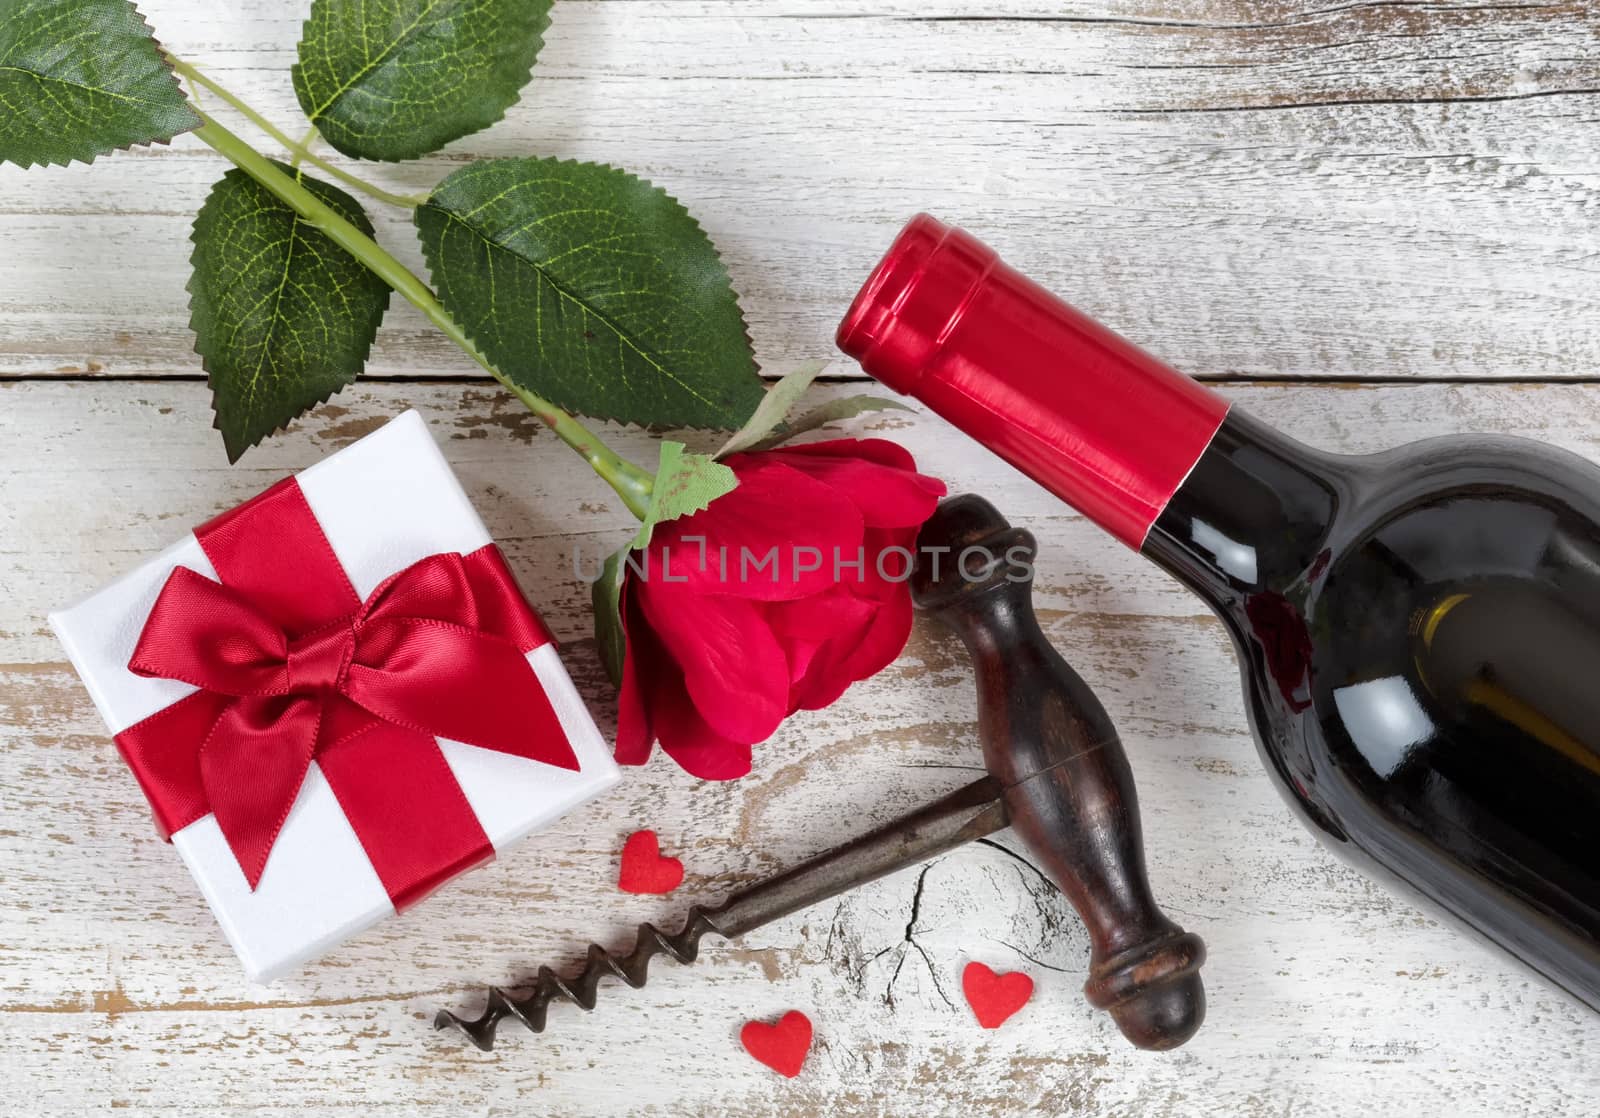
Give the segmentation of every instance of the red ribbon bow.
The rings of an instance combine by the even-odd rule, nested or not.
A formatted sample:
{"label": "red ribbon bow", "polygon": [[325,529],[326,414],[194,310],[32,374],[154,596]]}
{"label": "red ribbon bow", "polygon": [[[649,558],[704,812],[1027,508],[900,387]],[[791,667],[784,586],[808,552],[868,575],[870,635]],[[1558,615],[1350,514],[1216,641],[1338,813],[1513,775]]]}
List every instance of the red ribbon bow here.
{"label": "red ribbon bow", "polygon": [[293,478],[195,533],[222,582],[179,566],[169,576],[149,616],[128,667],[137,674],[183,681],[201,690],[124,732],[116,738],[169,834],[211,811],[253,890],[314,757],[396,906],[402,908],[494,852],[434,740],[441,737],[574,770],[580,766],[525,653],[550,641],[493,544],[468,555],[434,554],[389,577],[363,603],[357,597]]}

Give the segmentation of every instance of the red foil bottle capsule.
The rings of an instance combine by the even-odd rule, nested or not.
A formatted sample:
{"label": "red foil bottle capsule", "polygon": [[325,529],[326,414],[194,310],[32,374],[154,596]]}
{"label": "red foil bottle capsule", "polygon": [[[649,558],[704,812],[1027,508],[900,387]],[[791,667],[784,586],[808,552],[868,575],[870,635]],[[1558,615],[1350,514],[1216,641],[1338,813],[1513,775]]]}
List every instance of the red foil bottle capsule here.
{"label": "red foil bottle capsule", "polygon": [[839,344],[886,384],[920,399],[1182,581],[1220,615],[1238,651],[1249,719],[1267,769],[1302,820],[1337,852],[1380,878],[1398,882],[1600,1011],[1600,691],[1592,682],[1600,655],[1600,469],[1581,457],[1525,439],[1462,435],[1356,456],[1325,453],[1297,442],[1178,373],[1008,268],[974,238],[923,216],[908,225],[852,306],[839,331]]}
{"label": "red foil bottle capsule", "polygon": [[897,391],[915,396],[1136,549],[1217,430],[1229,408],[1226,401],[1062,301],[1000,261],[997,253],[966,233],[920,214],[905,227],[850,309],[838,332],[838,345],[872,375]]}

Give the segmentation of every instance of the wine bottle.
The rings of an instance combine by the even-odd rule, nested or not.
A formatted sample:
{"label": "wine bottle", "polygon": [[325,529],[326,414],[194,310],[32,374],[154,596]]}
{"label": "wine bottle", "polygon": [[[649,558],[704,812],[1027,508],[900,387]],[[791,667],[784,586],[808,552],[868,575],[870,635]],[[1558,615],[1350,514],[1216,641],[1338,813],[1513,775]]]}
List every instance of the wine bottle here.
{"label": "wine bottle", "polygon": [[839,330],[838,345],[889,387],[918,398],[1183,582],[1219,614],[1236,646],[1252,730],[1278,787],[1313,831],[1357,865],[1406,886],[1600,1011],[1600,469],[1583,458],[1524,439],[1476,435],[1432,439],[1382,453],[1354,456],[1312,450],[1245,413],[1025,279],[973,237],[922,215],[910,222],[859,294]]}

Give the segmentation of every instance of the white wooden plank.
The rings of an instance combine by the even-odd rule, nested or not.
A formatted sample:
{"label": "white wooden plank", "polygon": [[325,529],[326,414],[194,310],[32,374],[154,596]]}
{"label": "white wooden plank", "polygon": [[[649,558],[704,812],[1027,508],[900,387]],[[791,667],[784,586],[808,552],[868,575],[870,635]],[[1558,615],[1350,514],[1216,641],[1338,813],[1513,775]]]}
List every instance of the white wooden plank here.
{"label": "white wooden plank", "polygon": [[[1235,0],[1013,0],[983,7],[940,1],[562,0],[534,81],[506,123],[417,164],[369,169],[388,185],[421,190],[470,157],[536,154],[605,160],[633,168],[682,196],[715,237],[742,292],[762,362],[777,369],[831,353],[830,333],[873,260],[908,214],[923,208],[971,226],[1048,284],[1193,373],[1253,376],[1589,377],[1600,363],[1595,301],[1600,255],[1594,220],[1600,200],[1597,21],[1590,3],[1343,3],[1315,9]],[[80,168],[0,172],[0,375],[199,373],[185,324],[189,220],[224,165],[194,139]],[[144,6],[164,40],[287,125],[297,113],[287,74],[305,5],[154,0]],[[371,364],[376,374],[467,374],[473,367],[404,306],[392,312]],[[376,214],[381,237],[419,267],[406,214]]]}
{"label": "white wooden plank", "polygon": [[[609,730],[614,705],[587,641],[587,590],[570,570],[574,546],[591,559],[627,535],[627,514],[579,462],[501,393],[476,385],[369,385],[352,390],[234,468],[225,467],[201,384],[35,383],[0,385],[0,882],[0,1112],[77,1114],[111,1105],[135,1114],[547,1113],[565,1115],[991,1113],[1592,1115],[1600,1104],[1599,1020],[1335,861],[1295,824],[1259,769],[1224,635],[1192,597],[935,419],[895,415],[857,425],[899,439],[956,489],[983,492],[1041,538],[1040,603],[1048,632],[1107,702],[1131,747],[1157,896],[1211,945],[1209,1023],[1188,1047],[1163,1057],[1132,1052],[1079,995],[1088,944],[1072,912],[1002,851],[976,846],[710,951],[694,968],[661,967],[643,991],[607,986],[593,1016],[561,1006],[543,1038],[514,1031],[487,1057],[427,1028],[433,1008],[473,1004],[476,984],[576,960],[589,939],[625,946],[635,920],[666,918],[965,782],[977,760],[969,678],[954,642],[922,625],[900,662],[826,711],[797,717],[757,752],[756,773],[732,785],[696,783],[658,759],[597,802],[279,988],[249,988],[170,848],[155,839],[137,792],[43,624],[45,610],[135,564],[185,528],[350,441],[410,404],[422,409],[471,497],[564,644],[578,684]],[[1230,395],[1260,416],[1322,446],[1358,451],[1454,430],[1491,429],[1532,436],[1600,459],[1600,387],[1421,386],[1231,388]],[[955,992],[965,959],[1030,970],[1040,982],[1034,1004],[996,1034],[977,1030]],[[798,1006],[818,1022],[818,1046],[800,1079],[781,1082],[737,1050],[738,1025]],[[675,897],[627,897],[611,885],[622,836],[650,824],[689,870]],[[638,432],[607,432],[623,451],[646,461],[654,443]]]}

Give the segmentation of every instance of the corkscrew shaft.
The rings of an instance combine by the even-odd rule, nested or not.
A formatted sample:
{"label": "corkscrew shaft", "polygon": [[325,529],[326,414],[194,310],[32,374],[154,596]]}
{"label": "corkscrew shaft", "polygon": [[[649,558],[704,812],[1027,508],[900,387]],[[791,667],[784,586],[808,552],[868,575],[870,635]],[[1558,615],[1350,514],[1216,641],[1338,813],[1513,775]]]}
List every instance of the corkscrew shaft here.
{"label": "corkscrew shaft", "polygon": [[435,1016],[435,1028],[454,1027],[481,1049],[492,1050],[497,1023],[510,1016],[536,1032],[544,1031],[549,1004],[564,999],[589,1010],[594,1007],[600,982],[609,975],[637,989],[646,983],[650,959],[662,953],[685,965],[697,959],[700,939],[709,932],[732,939],[780,918],[1004,828],[1009,823],[1000,784],[988,776],[856,840],[819,855],[791,869],[735,892],[716,908],[691,907],[681,931],[670,936],[648,922],[641,925],[632,951],[619,958],[597,944],[590,945],[584,969],[567,979],[542,966],[526,994],[491,988],[485,1009],[477,1019],[466,1019],[443,1009]]}

